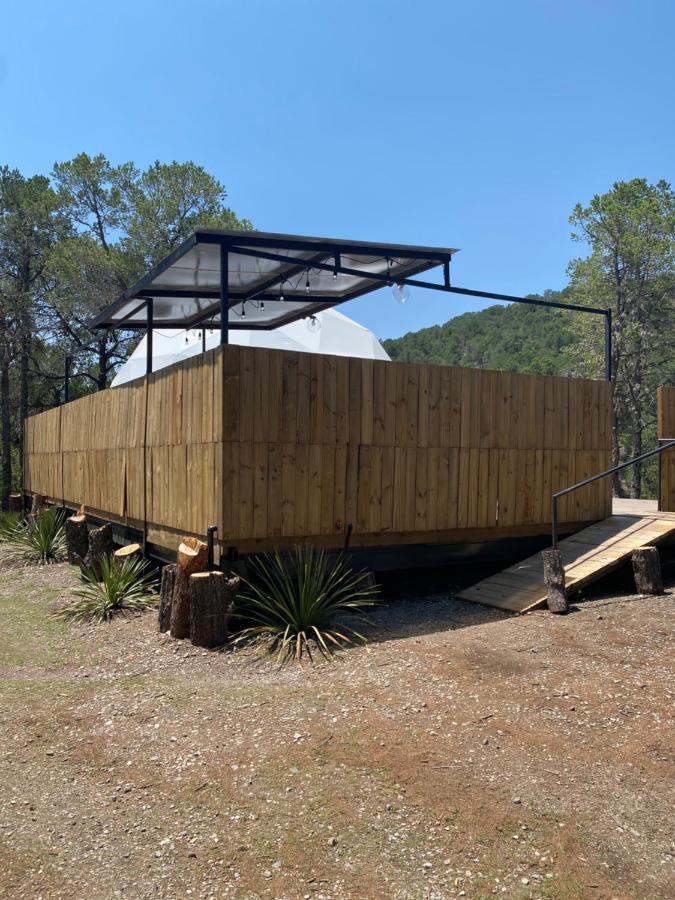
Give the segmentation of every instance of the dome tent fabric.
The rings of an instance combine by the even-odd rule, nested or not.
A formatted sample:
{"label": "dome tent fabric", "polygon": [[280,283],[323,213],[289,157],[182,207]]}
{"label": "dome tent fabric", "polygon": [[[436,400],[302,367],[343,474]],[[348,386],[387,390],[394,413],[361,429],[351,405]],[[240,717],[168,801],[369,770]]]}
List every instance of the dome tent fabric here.
{"label": "dome tent fabric", "polygon": [[[363,326],[333,309],[328,309],[316,314],[314,318],[320,323],[320,328],[311,330],[307,326],[308,320],[299,320],[270,331],[232,329],[229,334],[230,343],[239,345],[389,361],[390,358],[376,337]],[[203,352],[202,330],[170,331],[155,328],[153,332],[153,372]],[[111,386],[116,387],[146,374],[147,340],[144,336],[128,359],[116,373]],[[206,350],[213,349],[219,345],[219,329],[206,330]]]}

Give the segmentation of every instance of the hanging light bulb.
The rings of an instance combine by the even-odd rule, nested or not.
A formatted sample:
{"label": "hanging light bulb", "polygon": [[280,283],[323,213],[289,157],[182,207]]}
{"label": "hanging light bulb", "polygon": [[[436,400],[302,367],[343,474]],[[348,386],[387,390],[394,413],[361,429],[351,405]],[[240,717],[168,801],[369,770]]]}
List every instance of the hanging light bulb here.
{"label": "hanging light bulb", "polygon": [[307,268],[306,273],[306,286],[305,284],[306,292],[309,293],[310,291],[309,270]]}
{"label": "hanging light bulb", "polygon": [[185,333],[185,344],[187,345],[189,343],[188,332],[187,330]]}
{"label": "hanging light bulb", "polygon": [[264,300],[260,300],[259,307],[260,311],[264,311],[265,309],[265,307]]}
{"label": "hanging light bulb", "polygon": [[387,258],[387,284],[390,285],[392,284],[391,275],[391,267],[392,263],[390,258]]}
{"label": "hanging light bulb", "polygon": [[402,305],[406,303],[410,296],[410,292],[408,286],[403,283],[396,283],[392,285],[392,294],[395,300]]}
{"label": "hanging light bulb", "polygon": [[321,323],[319,319],[315,316],[310,316],[307,320],[306,324],[308,329],[312,333],[318,333],[321,328]]}
{"label": "hanging light bulb", "polygon": [[285,282],[282,282],[280,286],[279,296],[279,300],[280,302],[284,302],[284,297],[283,286]]}
{"label": "hanging light bulb", "polygon": [[246,315],[245,307],[245,303],[243,301],[242,303],[241,312],[241,316],[243,319]]}

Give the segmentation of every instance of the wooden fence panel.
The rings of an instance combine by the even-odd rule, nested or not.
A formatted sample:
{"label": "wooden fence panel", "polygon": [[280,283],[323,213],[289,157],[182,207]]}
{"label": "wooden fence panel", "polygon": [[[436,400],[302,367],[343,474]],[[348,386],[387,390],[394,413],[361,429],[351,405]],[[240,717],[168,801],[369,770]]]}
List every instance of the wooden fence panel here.
{"label": "wooden fence panel", "polygon": [[[209,524],[219,524],[219,538],[227,544],[266,545],[313,537],[339,546],[351,522],[356,542],[367,535],[402,540],[416,532],[447,541],[456,530],[529,528],[544,532],[549,525],[551,493],[609,465],[611,387],[602,382],[304,354],[231,345],[195,357],[118,388],[89,396],[26,420],[25,488],[74,505],[81,504],[122,521],[148,524],[148,534],[205,533]],[[603,519],[611,505],[610,485],[601,483],[565,499],[559,508],[562,523]]]}
{"label": "wooden fence panel", "polygon": [[[675,438],[675,387],[669,386],[660,386],[657,392],[657,422],[659,438]],[[661,465],[661,482],[660,487],[661,509],[665,511],[675,511],[675,449],[663,451]]]}

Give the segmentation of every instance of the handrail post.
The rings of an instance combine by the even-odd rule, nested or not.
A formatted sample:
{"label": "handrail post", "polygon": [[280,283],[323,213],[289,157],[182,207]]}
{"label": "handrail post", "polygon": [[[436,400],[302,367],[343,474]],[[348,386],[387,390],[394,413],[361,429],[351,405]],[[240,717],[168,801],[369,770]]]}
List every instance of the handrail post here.
{"label": "handrail post", "polygon": [[557,497],[554,493],[551,500],[551,509],[552,531],[552,550],[558,550],[558,524]]}
{"label": "handrail post", "polygon": [[611,382],[612,378],[612,311],[608,308],[605,312],[605,376],[606,380]]}

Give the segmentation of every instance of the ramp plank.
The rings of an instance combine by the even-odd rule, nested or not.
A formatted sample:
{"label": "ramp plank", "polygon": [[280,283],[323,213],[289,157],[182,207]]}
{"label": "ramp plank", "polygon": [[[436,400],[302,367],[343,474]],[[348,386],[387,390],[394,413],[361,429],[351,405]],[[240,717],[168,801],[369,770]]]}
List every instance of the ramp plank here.
{"label": "ramp plank", "polygon": [[[634,549],[657,544],[670,535],[675,535],[675,517],[657,514],[641,516],[621,515],[612,516],[560,542],[559,547],[563,554],[567,587],[571,594],[615,568],[630,557]],[[523,613],[546,603],[547,592],[544,582],[541,555],[536,554],[459,592],[457,596],[462,599],[514,612]]]}

